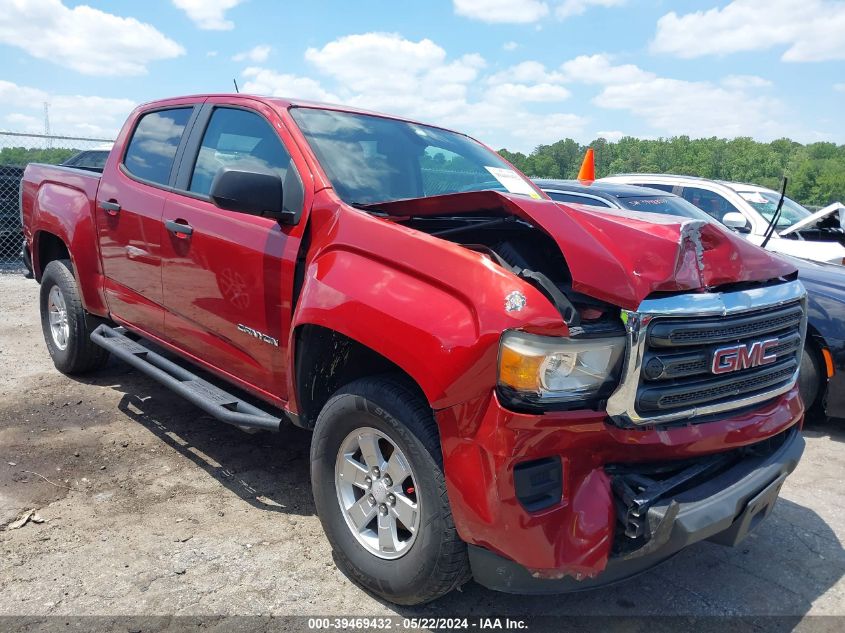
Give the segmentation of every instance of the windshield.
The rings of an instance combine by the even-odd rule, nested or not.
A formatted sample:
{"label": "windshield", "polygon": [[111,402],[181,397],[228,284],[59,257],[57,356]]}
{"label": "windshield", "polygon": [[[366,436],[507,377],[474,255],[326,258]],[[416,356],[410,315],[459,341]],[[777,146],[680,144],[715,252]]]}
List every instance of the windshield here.
{"label": "windshield", "polygon": [[[779,202],[780,194],[774,192],[760,191],[752,192],[739,192],[739,195],[760,213],[765,218],[766,222],[770,222]],[[785,196],[781,215],[777,224],[777,228],[784,229],[811,215],[809,211],[799,204]]]}
{"label": "windshield", "polygon": [[664,196],[642,196],[618,198],[619,203],[625,208],[636,211],[647,212],[684,217],[712,222],[713,218],[685,199],[672,195]]}
{"label": "windshield", "polygon": [[469,191],[490,190],[523,194],[536,198],[542,197],[531,183],[497,155],[466,136],[427,126],[375,116],[310,108],[291,108],[291,114],[303,133],[338,195],[349,204],[365,204]]}

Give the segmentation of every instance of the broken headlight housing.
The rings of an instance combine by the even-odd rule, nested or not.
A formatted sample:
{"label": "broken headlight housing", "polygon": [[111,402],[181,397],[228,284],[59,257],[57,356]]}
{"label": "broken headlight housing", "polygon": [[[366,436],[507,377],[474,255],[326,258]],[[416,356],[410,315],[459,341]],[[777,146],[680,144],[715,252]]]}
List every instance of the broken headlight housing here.
{"label": "broken headlight housing", "polygon": [[592,404],[608,396],[617,383],[625,348],[625,337],[609,337],[576,339],[535,335],[517,331],[508,331],[502,337],[500,345],[498,375],[498,389],[506,404],[550,408],[575,408]]}

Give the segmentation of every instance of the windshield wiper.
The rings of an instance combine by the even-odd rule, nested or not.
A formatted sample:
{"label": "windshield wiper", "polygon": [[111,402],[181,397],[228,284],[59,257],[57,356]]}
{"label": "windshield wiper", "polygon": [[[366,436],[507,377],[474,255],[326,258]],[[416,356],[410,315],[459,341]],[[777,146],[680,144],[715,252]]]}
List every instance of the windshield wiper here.
{"label": "windshield wiper", "polygon": [[782,185],[780,197],[778,204],[770,222],[769,225],[764,233],[764,239],[761,245],[762,248],[765,248],[773,234],[776,225],[780,218],[785,197],[785,192],[788,180],[785,175],[782,180]]}

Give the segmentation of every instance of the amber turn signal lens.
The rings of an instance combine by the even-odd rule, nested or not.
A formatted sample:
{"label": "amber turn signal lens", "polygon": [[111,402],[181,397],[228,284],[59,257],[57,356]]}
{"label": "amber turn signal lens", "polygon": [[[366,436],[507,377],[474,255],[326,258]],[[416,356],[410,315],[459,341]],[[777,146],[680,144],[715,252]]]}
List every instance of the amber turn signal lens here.
{"label": "amber turn signal lens", "polygon": [[827,378],[833,377],[835,372],[834,365],[831,353],[828,348],[822,348],[822,355],[824,359],[825,363],[826,374]]}
{"label": "amber turn signal lens", "polygon": [[545,355],[527,355],[504,345],[500,353],[500,361],[499,382],[517,390],[523,391],[540,392],[539,379],[541,365],[545,359]]}

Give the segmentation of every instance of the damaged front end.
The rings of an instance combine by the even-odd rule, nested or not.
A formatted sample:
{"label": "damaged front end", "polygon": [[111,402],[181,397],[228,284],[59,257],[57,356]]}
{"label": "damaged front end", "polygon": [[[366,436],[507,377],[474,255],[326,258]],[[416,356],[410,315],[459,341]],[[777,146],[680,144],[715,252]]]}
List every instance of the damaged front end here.
{"label": "damaged front end", "polygon": [[[707,502],[724,489],[736,484],[778,453],[785,445],[796,440],[798,429],[791,428],[761,442],[729,451],[684,460],[641,463],[637,464],[607,464],[604,470],[610,477],[616,511],[617,525],[611,557],[629,560],[650,555],[666,547],[672,537],[672,531],[682,509],[688,510],[697,504]],[[710,533],[697,535],[730,546],[738,544],[756,524],[770,513],[786,473],[780,472],[764,487],[771,493],[763,496],[771,503],[758,503],[752,508],[745,504],[746,517],[734,518],[733,529],[716,531],[720,526],[711,527]]]}
{"label": "damaged front end", "polygon": [[[556,308],[567,328],[565,332],[536,332],[529,321],[501,333],[498,389],[474,401],[436,412],[444,438],[443,455],[455,525],[469,545],[474,576],[483,585],[506,592],[551,593],[589,588],[639,573],[691,543],[724,534],[724,541],[738,542],[772,507],[782,480],[796,465],[803,443],[795,429],[802,412],[794,382],[805,329],[804,293],[792,266],[711,223],[645,214],[630,216],[603,210],[572,209],[550,202],[490,190],[368,205],[367,210],[391,222],[482,254],[488,265],[503,269],[536,289]],[[506,388],[548,370],[550,357],[575,359],[582,344],[596,357],[597,341],[609,350],[588,397],[526,399],[527,387],[516,397]],[[711,371],[714,352],[727,344],[753,351],[760,338],[779,359],[720,376]],[[502,380],[513,338],[524,359],[543,359],[531,364],[516,358],[510,380]]]}
{"label": "damaged front end", "polygon": [[[607,306],[635,310],[646,297],[658,293],[702,292],[716,287],[766,281],[795,274],[794,267],[712,223],[650,214],[622,214],[609,209],[571,209],[553,202],[493,191],[475,191],[462,193],[394,201],[361,206],[371,212],[398,223],[485,253],[496,263],[519,273],[543,290],[568,319],[593,320],[589,307],[595,307],[607,313]],[[548,287],[548,280],[566,299],[550,296],[555,290]],[[577,310],[566,309],[571,303]]]}

